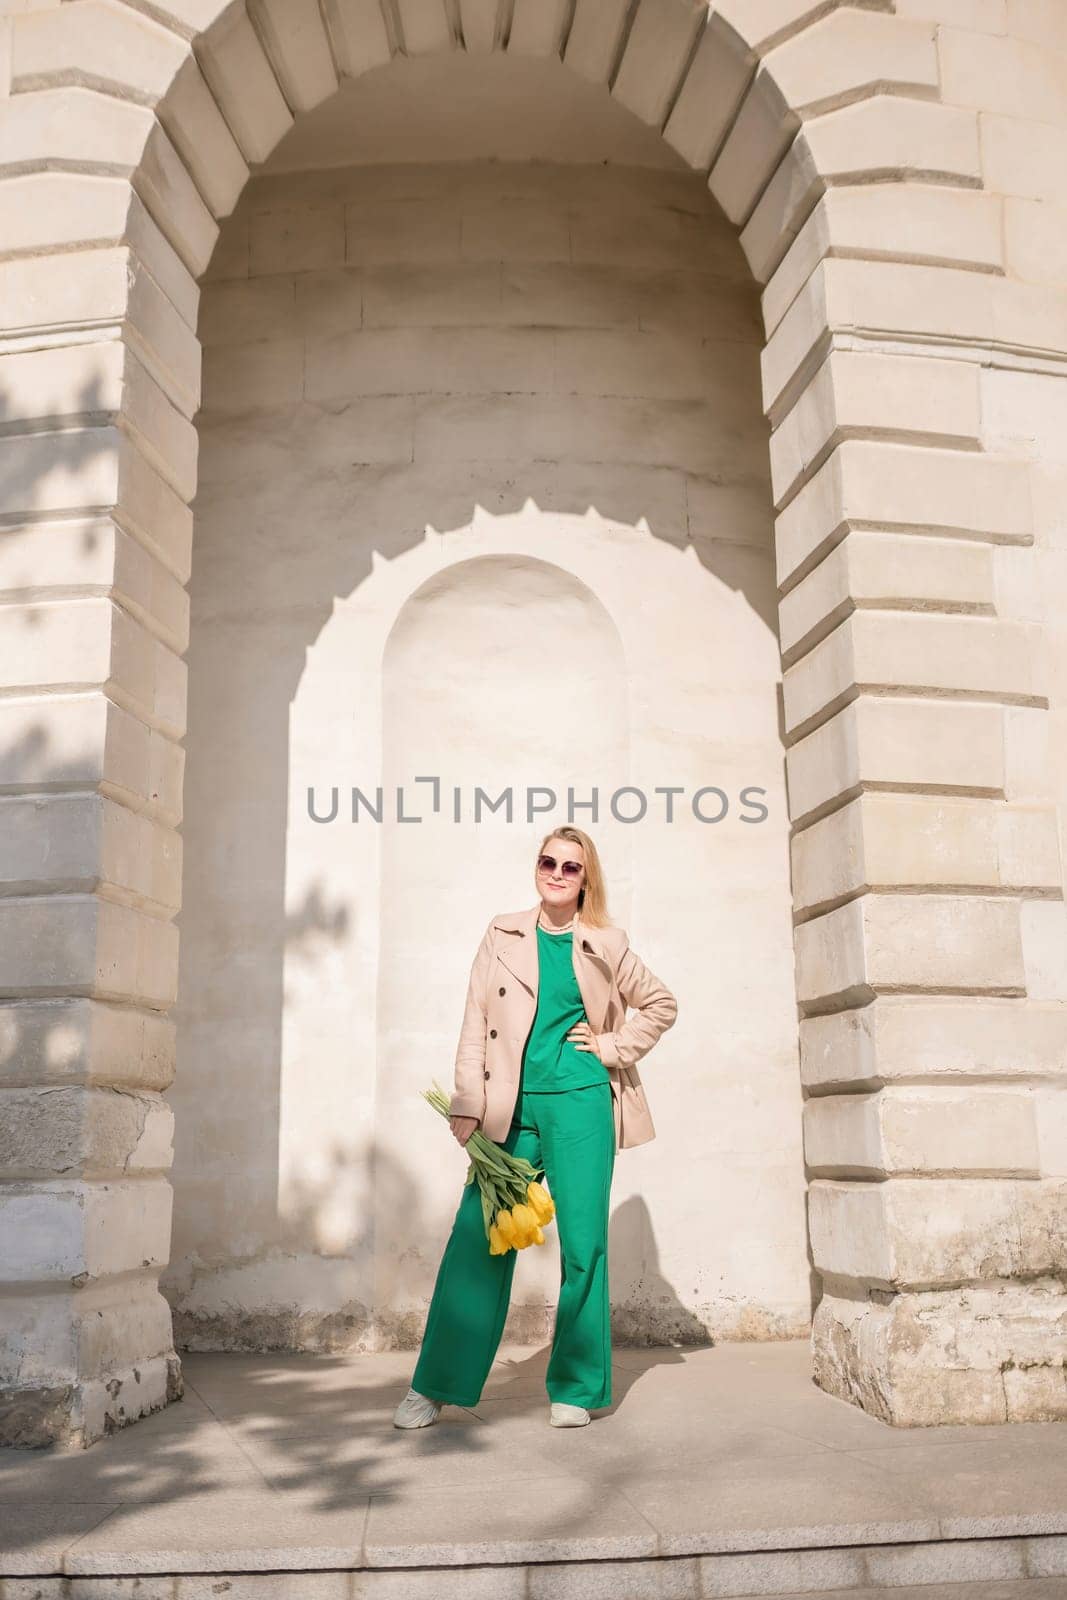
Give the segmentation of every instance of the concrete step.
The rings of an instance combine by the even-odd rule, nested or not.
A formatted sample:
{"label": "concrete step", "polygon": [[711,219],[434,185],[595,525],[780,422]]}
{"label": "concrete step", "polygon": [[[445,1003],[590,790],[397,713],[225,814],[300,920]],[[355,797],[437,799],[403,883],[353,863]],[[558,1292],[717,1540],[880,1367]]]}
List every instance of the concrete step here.
{"label": "concrete step", "polygon": [[898,1430],[817,1389],[810,1379],[808,1341],[613,1351],[613,1403],[582,1429],[549,1428],[544,1348],[501,1350],[477,1408],[444,1407],[435,1425],[412,1431],[394,1429],[391,1415],[410,1382],[414,1351],[345,1356],[186,1354],[184,1399],[81,1452],[0,1451],[0,1600],[427,1600],[734,1600],[743,1596],[920,1596],[927,1600],[1067,1600],[1067,1423]]}

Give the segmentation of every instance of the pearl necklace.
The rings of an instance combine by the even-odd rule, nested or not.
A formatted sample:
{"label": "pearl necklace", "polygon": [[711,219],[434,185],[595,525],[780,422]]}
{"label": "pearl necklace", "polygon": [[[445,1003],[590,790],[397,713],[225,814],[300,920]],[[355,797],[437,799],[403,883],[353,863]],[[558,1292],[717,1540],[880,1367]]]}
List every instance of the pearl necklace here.
{"label": "pearl necklace", "polygon": [[541,922],[541,915],[539,912],[537,925],[544,931],[557,934],[570,930],[573,926],[574,920],[574,915],[564,927],[560,928],[550,928]]}

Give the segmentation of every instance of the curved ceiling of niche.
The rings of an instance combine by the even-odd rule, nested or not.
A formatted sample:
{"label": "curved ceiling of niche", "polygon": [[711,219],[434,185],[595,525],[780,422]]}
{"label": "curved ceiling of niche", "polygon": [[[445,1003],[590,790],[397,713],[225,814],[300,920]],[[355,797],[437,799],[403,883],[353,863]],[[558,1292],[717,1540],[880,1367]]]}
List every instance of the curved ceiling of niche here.
{"label": "curved ceiling of niche", "polygon": [[400,57],[355,79],[345,79],[337,93],[298,119],[265,162],[251,168],[255,174],[377,163],[498,159],[504,161],[599,162],[692,171],[661,137],[612,97],[605,85],[590,83],[556,61],[522,58],[500,53],[472,55],[459,51],[443,56]]}

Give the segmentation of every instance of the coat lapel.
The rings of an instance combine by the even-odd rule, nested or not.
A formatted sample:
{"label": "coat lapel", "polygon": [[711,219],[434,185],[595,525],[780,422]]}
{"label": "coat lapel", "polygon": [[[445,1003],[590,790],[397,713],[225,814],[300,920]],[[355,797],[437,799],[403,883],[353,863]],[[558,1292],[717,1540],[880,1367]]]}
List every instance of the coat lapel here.
{"label": "coat lapel", "polygon": [[[600,930],[585,923],[579,913],[575,918],[572,955],[575,976],[589,1022],[594,1031],[603,1031],[612,982],[612,965],[605,949]],[[499,932],[498,955],[503,965],[525,986],[536,1006],[539,970],[536,929],[540,906],[540,901],[522,912],[503,915],[493,920]]]}

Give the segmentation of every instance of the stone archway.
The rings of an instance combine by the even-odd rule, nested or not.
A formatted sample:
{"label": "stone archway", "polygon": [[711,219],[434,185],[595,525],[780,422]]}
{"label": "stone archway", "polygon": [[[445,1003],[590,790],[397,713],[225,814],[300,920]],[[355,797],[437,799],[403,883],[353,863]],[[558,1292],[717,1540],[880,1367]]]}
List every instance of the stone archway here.
{"label": "stone archway", "polygon": [[788,0],[575,0],[327,0],[255,0],[251,7],[169,0],[146,12],[114,0],[80,0],[11,17],[4,198],[5,522],[14,530],[4,751],[20,866],[3,910],[4,1220],[4,1440],[91,1439],[166,1402],[181,1381],[158,1276],[169,1255],[170,1023],[177,967],[184,672],[199,373],[196,281],[249,174],[301,113],[394,52],[513,50],[557,55],[652,126],[708,180],[764,289],[764,407],[770,419],[793,855],[811,1249],[824,1286],[813,1329],[814,1375],[822,1386],[899,1424],[1063,1415],[1062,1181],[1042,1177],[1024,1085],[1063,1051],[1064,1012],[1029,994],[1040,959],[1023,913],[1062,882],[1052,807],[1031,759],[1046,706],[1026,627],[998,615],[996,551],[1032,542],[1023,465],[982,449],[977,369],[990,350],[1033,344],[1023,307],[997,290],[1003,267],[996,208],[981,186],[976,115],[941,102],[934,28],[889,8]]}

